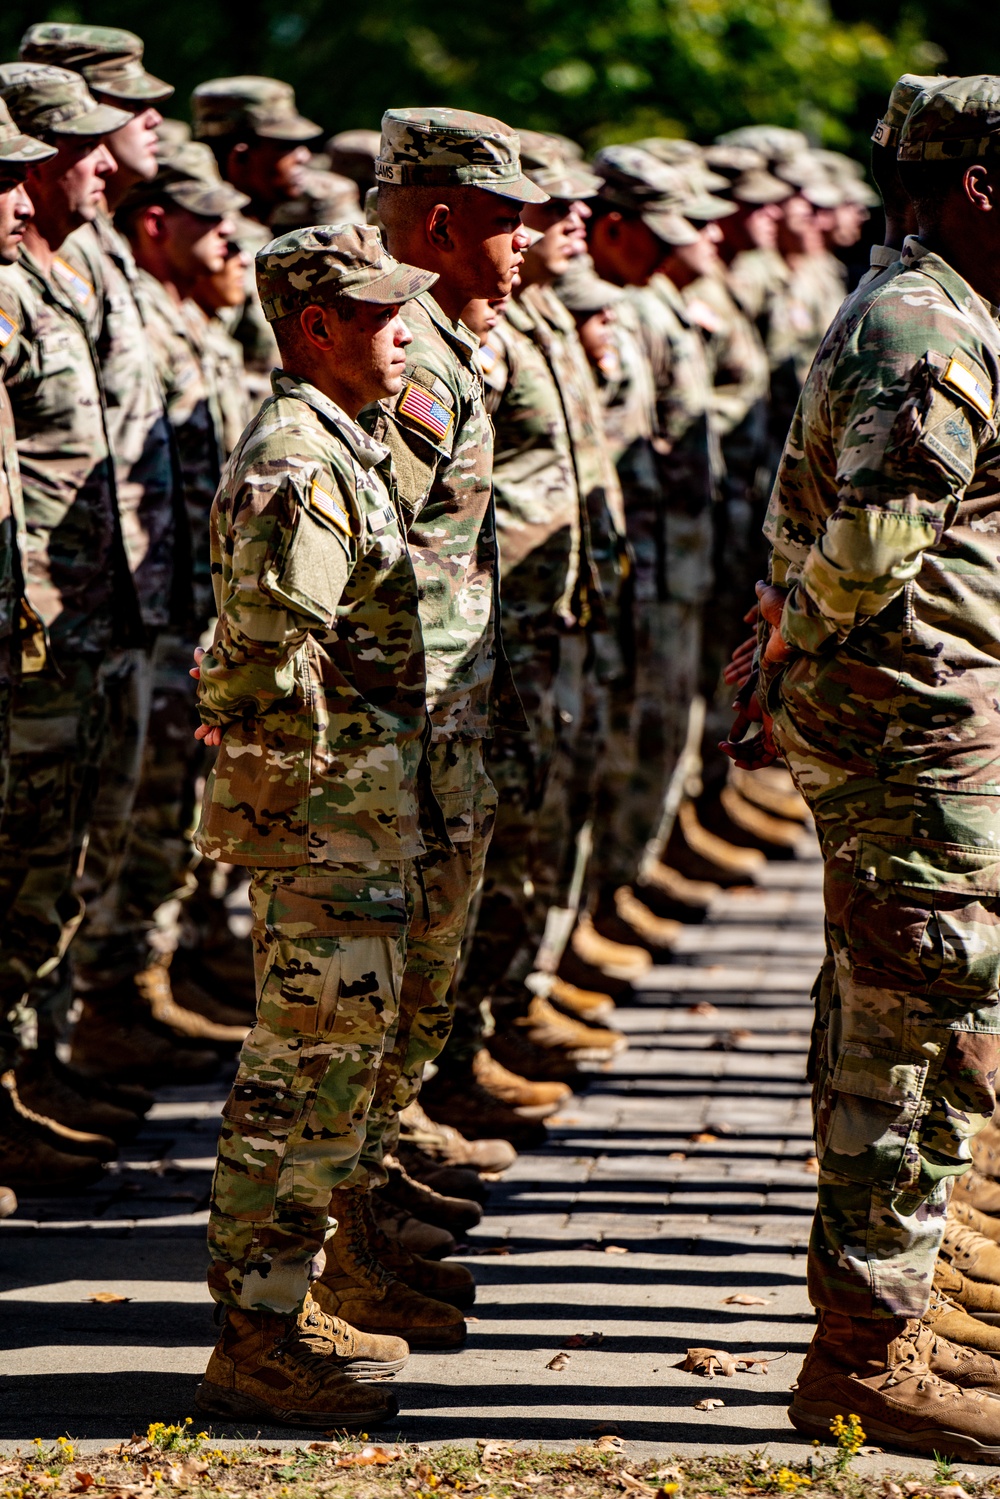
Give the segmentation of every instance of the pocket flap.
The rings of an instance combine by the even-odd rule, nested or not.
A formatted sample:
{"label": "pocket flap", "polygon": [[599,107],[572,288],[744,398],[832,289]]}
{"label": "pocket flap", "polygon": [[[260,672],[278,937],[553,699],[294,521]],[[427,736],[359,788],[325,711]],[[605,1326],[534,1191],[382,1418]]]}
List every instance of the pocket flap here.
{"label": "pocket flap", "polygon": [[911,888],[952,893],[974,897],[978,895],[1000,896],[1000,857],[995,850],[955,844],[928,842],[885,836],[877,838],[862,836],[859,840],[856,867],[858,877],[866,881],[904,885]]}
{"label": "pocket flap", "polygon": [[222,1111],[223,1120],[238,1126],[241,1133],[252,1132],[257,1127],[267,1137],[287,1135],[295,1123],[301,1108],[301,1100],[290,1087],[284,1088],[277,1084],[265,1084],[253,1081],[235,1083]]}
{"label": "pocket flap", "polygon": [[384,876],[338,875],[287,880],[274,890],[268,909],[267,925],[280,930],[283,936],[304,938],[349,935],[385,935],[393,937],[404,931],[407,924],[406,896],[402,884],[387,880]]}
{"label": "pocket flap", "polygon": [[870,1099],[898,1107],[918,1101],[922,1093],[929,1065],[869,1046],[862,1042],[849,1042],[844,1044],[836,1064],[832,1085],[836,1091]]}

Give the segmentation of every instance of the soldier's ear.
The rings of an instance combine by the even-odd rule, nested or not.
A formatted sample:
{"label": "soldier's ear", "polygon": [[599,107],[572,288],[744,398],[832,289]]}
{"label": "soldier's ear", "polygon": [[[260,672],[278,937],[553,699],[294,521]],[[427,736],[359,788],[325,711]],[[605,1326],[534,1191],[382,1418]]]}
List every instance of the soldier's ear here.
{"label": "soldier's ear", "polygon": [[1000,210],[1000,172],[995,168],[991,169],[980,162],[969,166],[963,176],[963,186],[966,197],[976,212],[995,212]]}
{"label": "soldier's ear", "polygon": [[438,249],[454,248],[454,241],[452,221],[452,211],[449,205],[442,203],[434,205],[428,213],[425,222],[425,230],[428,240]]}

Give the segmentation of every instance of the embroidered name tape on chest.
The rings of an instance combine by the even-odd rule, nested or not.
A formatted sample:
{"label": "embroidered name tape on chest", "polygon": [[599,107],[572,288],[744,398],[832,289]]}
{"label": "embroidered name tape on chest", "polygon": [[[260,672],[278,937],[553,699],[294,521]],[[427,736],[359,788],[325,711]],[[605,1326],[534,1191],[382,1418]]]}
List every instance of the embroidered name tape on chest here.
{"label": "embroidered name tape on chest", "polygon": [[414,383],[409,383],[397,409],[399,414],[406,416],[442,440],[446,437],[452,424],[453,414],[431,396],[425,389]]}
{"label": "embroidered name tape on chest", "polygon": [[5,347],[18,330],[18,325],[15,319],[0,309],[0,348]]}
{"label": "embroidered name tape on chest", "polygon": [[318,513],[348,537],[352,534],[350,518],[341,501],[324,489],[314,479],[309,496],[309,507]]}
{"label": "embroidered name tape on chest", "polygon": [[66,262],[58,256],[53,259],[53,268],[58,274],[61,280],[69,287],[80,306],[85,307],[94,295],[94,289],[91,283]]}
{"label": "embroidered name tape on chest", "polygon": [[968,368],[952,358],[949,363],[943,377],[944,382],[950,385],[964,396],[967,401],[989,421],[993,420],[993,406],[992,395]]}

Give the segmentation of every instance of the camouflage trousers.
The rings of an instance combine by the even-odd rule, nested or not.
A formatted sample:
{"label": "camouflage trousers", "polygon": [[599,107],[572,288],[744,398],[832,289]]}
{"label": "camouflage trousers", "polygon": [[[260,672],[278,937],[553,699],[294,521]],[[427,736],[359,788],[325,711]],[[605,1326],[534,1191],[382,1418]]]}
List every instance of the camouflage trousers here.
{"label": "camouflage trousers", "polygon": [[300,1305],[309,1282],[311,1262],[335,1226],[328,1216],[331,1192],[352,1177],[365,1144],[367,1126],[383,1054],[392,1046],[402,989],[408,907],[409,872],[405,860],[251,871],[252,932],[258,1001],[255,1024],[242,1048],[235,1083],[223,1110],[209,1221],[209,1287],[215,1300],[236,1306],[290,1314]]}
{"label": "camouflage trousers", "polygon": [[[121,840],[111,830],[124,826],[120,817],[110,823],[111,840],[103,833],[95,851],[93,840],[85,868],[87,916],[72,953],[79,987],[98,991],[140,971],[157,957],[173,952],[178,944],[182,903],[195,892],[198,857],[192,842],[199,782],[206,773],[213,753],[193,737],[197,726],[196,685],[190,675],[193,647],[187,636],[165,631],[157,638],[144,685],[147,731],[142,735],[139,775],[127,788],[120,770],[101,785],[100,804],[118,797],[117,813],[124,811],[128,839]],[[137,738],[113,738],[115,753],[105,755],[106,763],[132,766]],[[107,841],[115,853],[112,859],[103,848]],[[120,792],[131,791],[127,807]]]}
{"label": "camouflage trousers", "polygon": [[480,889],[497,807],[497,793],[484,765],[482,740],[454,739],[433,744],[430,752],[431,782],[454,848],[430,852],[409,863],[410,922],[397,1028],[381,1064],[365,1145],[352,1185],[376,1186],[384,1182],[383,1154],[394,1149],[399,1134],[398,1115],[419,1093],[425,1065],[436,1060],[448,1040],[454,1017],[454,979],[470,914]]}
{"label": "camouflage trousers", "polygon": [[657,835],[666,789],[685,743],[690,705],[698,687],[702,629],[702,606],[690,603],[644,600],[635,604],[634,670],[631,678],[614,683],[609,687],[608,746],[601,762],[596,793],[592,884],[609,893],[634,881],[646,844]]}
{"label": "camouflage trousers", "polygon": [[932,789],[890,785],[827,761],[797,735],[786,713],[779,714],[777,735],[792,775],[815,816],[823,854],[828,955],[817,983],[813,1062],[815,1128],[819,1165],[818,1202],[809,1250],[808,1285],[813,1304],[858,1317],[919,1316],[926,1312],[951,1184],[971,1163],[969,1142],[994,1114],[1000,1051],[1000,867],[995,838],[1000,796],[938,793]]}
{"label": "camouflage trousers", "polygon": [[59,965],[83,917],[83,906],[74,888],[86,841],[88,821],[94,802],[107,717],[101,656],[90,654],[48,663],[43,671],[25,676],[14,687],[11,700],[9,770],[4,814],[0,829],[0,1063],[9,1066],[19,1046],[18,1036],[29,1037],[35,1027],[46,1033],[56,1022],[45,1006],[41,1015],[34,1011],[41,992],[39,982]]}

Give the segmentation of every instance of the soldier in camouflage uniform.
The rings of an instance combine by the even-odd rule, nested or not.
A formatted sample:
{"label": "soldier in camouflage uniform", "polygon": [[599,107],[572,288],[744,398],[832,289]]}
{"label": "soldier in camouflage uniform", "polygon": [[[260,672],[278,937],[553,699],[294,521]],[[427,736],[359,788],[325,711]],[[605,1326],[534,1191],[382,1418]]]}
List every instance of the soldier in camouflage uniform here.
{"label": "soldier in camouflage uniform", "polygon": [[[207,143],[215,155],[222,177],[247,196],[247,223],[256,227],[256,237],[244,239],[247,248],[254,252],[269,240],[274,209],[300,196],[310,155],[307,144],[322,134],[319,126],[299,115],[291,86],[278,80],[254,75],[207,80],[195,89],[191,101],[194,139]],[[260,401],[268,394],[270,371],[276,361],[273,336],[261,311],[252,274],[248,276],[245,305],[233,318],[232,329],[243,348],[253,398]]]}
{"label": "soldier in camouflage uniform", "polygon": [[818,1436],[836,1412],[856,1411],[870,1437],[912,1450],[984,1458],[1000,1454],[1000,1415],[995,1404],[943,1381],[959,1364],[955,1350],[923,1325],[951,1183],[970,1166],[969,1141],[993,1114],[1000,1049],[1000,926],[995,839],[1000,741],[995,723],[997,676],[996,414],[1000,397],[1000,341],[995,320],[997,232],[975,200],[998,176],[1000,79],[979,76],[920,94],[899,133],[900,174],[917,210],[920,237],[907,239],[898,263],[847,301],[824,342],[802,395],[768,512],[773,587],[762,589],[761,607],[771,627],[762,654],[761,703],[774,716],[773,735],[816,819],[825,861],[824,897],[831,954],[818,982],[814,1057],[819,1199],[809,1251],[809,1291],[821,1318],[790,1408],[795,1426]]}
{"label": "soldier in camouflage uniform", "polygon": [[[577,1054],[609,1057],[616,1039],[560,1017],[545,994],[526,991],[525,980],[537,965],[550,908],[566,909],[579,823],[589,817],[595,766],[604,744],[600,732],[587,736],[587,766],[580,774],[581,746],[589,696],[604,691],[593,679],[594,639],[617,604],[624,527],[619,487],[605,446],[598,395],[572,320],[551,287],[585,244],[586,200],[596,193],[601,181],[576,162],[567,161],[557,140],[521,131],[521,161],[528,177],[549,194],[549,203],[526,206],[523,217],[538,239],[527,251],[515,295],[482,349],[490,366],[485,379],[495,438],[493,475],[500,546],[502,621],[506,649],[529,724],[529,734],[497,732],[490,744],[487,763],[500,797],[476,928],[464,958],[454,1036],[442,1070],[459,1096],[470,1059],[480,1083],[489,1089],[490,1058],[481,1051],[480,1008],[493,993],[497,1024],[489,1050],[516,1074],[545,1079],[573,1071]],[[556,1104],[559,1091],[546,1089],[523,1087],[521,1105]],[[568,992],[553,975],[565,938],[551,942],[550,974],[536,983]]]}
{"label": "soldier in camouflage uniform", "polygon": [[[77,1063],[97,1071],[138,1073],[153,1052],[167,1074],[173,1059],[173,1033],[150,1023],[150,1010],[134,989],[116,989],[123,976],[119,877],[130,829],[149,717],[156,636],[180,617],[187,580],[174,569],[177,555],[184,573],[187,556],[185,528],[163,388],[154,365],[137,297],[137,272],[129,245],[104,211],[69,236],[60,253],[94,291],[85,304],[100,361],[125,545],[136,582],[147,639],[141,648],[113,653],[103,668],[109,723],[97,798],[90,821],[86,865],[76,888],[88,910],[72,951],[73,978],[87,998],[73,1041]],[[124,30],[51,22],[30,27],[19,47],[23,61],[55,64],[83,74],[102,101],[127,110],[132,118],[106,139],[117,166],[104,194],[111,213],[135,184],[155,178],[159,104],[172,95],[172,88],[144,70],[141,39]],[[87,1128],[89,1110],[82,1099],[74,1103],[52,1058],[39,1050],[18,1087],[36,1108],[45,1097],[66,1124]]]}
{"label": "soldier in camouflage uniform", "polygon": [[125,548],[97,354],[88,322],[94,289],[58,251],[68,233],[98,213],[104,181],[116,168],[103,138],[130,122],[127,112],[96,102],[79,74],[44,65],[11,62],[0,69],[0,91],[15,121],[58,148],[31,171],[27,186],[35,211],[19,264],[0,268],[3,375],[14,413],[26,517],[26,582],[30,601],[47,631],[46,663],[16,686],[11,721],[10,787],[0,843],[0,1007],[6,1013],[23,1002],[35,1006],[38,1034],[47,1045],[65,1024],[59,989],[40,1001],[37,979],[58,965],[80,921],[82,907],[72,888],[93,807],[108,712],[103,669],[112,650],[142,644],[143,625]]}
{"label": "soldier in camouflage uniform", "polygon": [[[391,402],[386,440],[393,451],[421,595],[421,618],[427,654],[431,781],[452,845],[416,862],[416,919],[411,930],[398,1036],[375,1101],[391,1148],[397,1113],[417,1094],[425,1063],[437,1057],[450,1031],[453,1007],[450,991],[473,897],[481,881],[497,796],[484,766],[483,743],[501,726],[523,724],[499,635],[497,535],[491,488],[493,442],[477,357],[478,340],[459,322],[463,308],[473,299],[508,295],[527,239],[518,235],[522,203],[546,201],[546,194],[521,174],[517,135],[497,120],[456,110],[388,110],[376,170],[379,212],[393,254],[441,273],[433,294],[425,293],[406,311],[413,340],[407,351],[407,375],[401,395]],[[364,1161],[372,1180],[379,1180],[378,1138],[373,1134]],[[461,253],[442,255],[436,246],[443,233],[456,241]]]}
{"label": "soldier in camouflage uniform", "polygon": [[[345,1379],[335,1354],[337,1321],[318,1310],[308,1290],[312,1263],[327,1239],[327,1268],[315,1291],[323,1306],[344,1298],[349,1269],[370,1284],[372,1305],[437,1307],[393,1281],[364,1251],[363,1194],[337,1193],[355,1204],[330,1221],[331,1190],[350,1178],[360,1158],[381,1060],[397,1024],[411,899],[409,865],[424,850],[418,790],[427,718],[417,579],[406,543],[388,449],[357,426],[358,410],[403,385],[407,331],[398,309],[433,284],[434,276],[388,258],[375,229],[323,227],[292,232],[268,245],[256,261],[262,307],[275,327],[283,360],[270,398],[251,424],[227,467],[212,516],[212,566],[218,621],[212,646],[199,663],[200,736],[220,751],[206,788],[198,844],[207,855],[245,866],[250,873],[259,1008],[223,1117],[210,1218],[210,1290],[226,1310],[222,1334],[196,1398],[200,1410],[319,1427],[384,1419],[397,1409],[391,1397],[365,1393]],[[371,1372],[400,1367],[405,1344],[369,1338]],[[461,1315],[442,1305],[441,1324],[465,1333]]]}
{"label": "soldier in camouflage uniform", "polygon": [[[597,153],[593,168],[605,180],[591,222],[590,243],[597,273],[627,290],[627,304],[652,372],[655,394],[654,470],[644,460],[633,472],[621,470],[628,535],[634,554],[634,675],[632,698],[633,771],[619,811],[620,849],[611,877],[627,863],[635,880],[646,845],[657,833],[666,787],[685,740],[690,705],[697,688],[701,643],[701,611],[712,584],[713,512],[722,473],[721,452],[712,412],[710,375],[704,341],[675,285],[658,270],[673,248],[697,244],[698,232],[683,214],[688,205],[707,219],[718,211],[718,200],[703,192],[694,197],[682,173],[633,146],[614,146]],[[606,935],[622,941],[622,927],[605,922]],[[635,929],[631,941],[643,940]]]}
{"label": "soldier in camouflage uniform", "polygon": [[[45,631],[27,595],[25,555],[27,536],[13,413],[6,387],[0,384],[0,749],[3,761],[0,819],[5,809],[10,762],[11,707],[19,677],[43,672],[47,663]],[[98,1159],[65,1153],[42,1119],[29,1120],[16,1110],[10,1092],[0,1090],[0,1138],[5,1216],[14,1210],[13,1187],[23,1196],[63,1189],[72,1191],[94,1179],[102,1169]],[[12,120],[5,104],[0,103],[0,264],[16,265],[24,232],[35,210],[24,186],[30,165],[54,157],[56,148],[21,133]],[[0,1015],[0,1071],[5,1072],[16,1063],[24,1064],[19,1042],[6,1012]]]}

